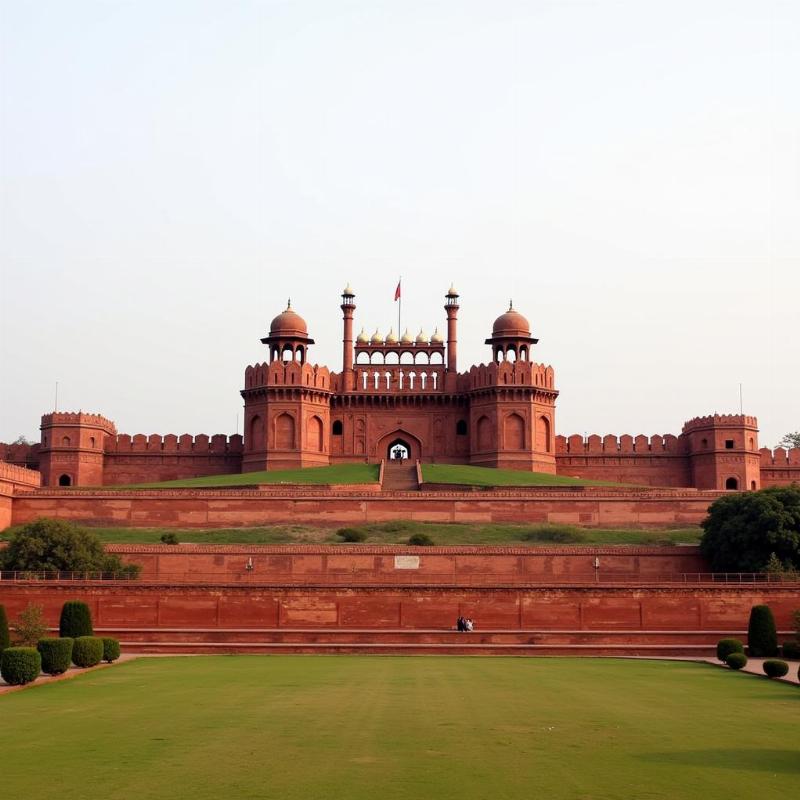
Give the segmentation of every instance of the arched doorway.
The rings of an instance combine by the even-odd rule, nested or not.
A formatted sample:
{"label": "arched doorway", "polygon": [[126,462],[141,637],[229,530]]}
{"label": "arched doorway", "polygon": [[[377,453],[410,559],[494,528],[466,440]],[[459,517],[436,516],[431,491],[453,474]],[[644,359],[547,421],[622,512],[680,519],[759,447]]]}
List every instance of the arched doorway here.
{"label": "arched doorway", "polygon": [[393,462],[393,450],[400,446],[403,452],[403,458],[412,461],[420,460],[423,456],[423,447],[421,441],[414,435],[402,428],[398,428],[380,437],[369,449],[378,460],[383,459]]}
{"label": "arched doorway", "polygon": [[62,487],[68,487],[72,485],[72,480],[70,475],[66,474],[62,474],[59,478],[58,485]]}
{"label": "arched doorway", "polygon": [[386,458],[393,461],[400,460],[408,460],[411,456],[411,447],[406,441],[401,438],[394,439],[388,446]]}
{"label": "arched doorway", "polygon": [[738,481],[736,477],[731,477],[726,480],[725,489],[728,490],[738,490]]}

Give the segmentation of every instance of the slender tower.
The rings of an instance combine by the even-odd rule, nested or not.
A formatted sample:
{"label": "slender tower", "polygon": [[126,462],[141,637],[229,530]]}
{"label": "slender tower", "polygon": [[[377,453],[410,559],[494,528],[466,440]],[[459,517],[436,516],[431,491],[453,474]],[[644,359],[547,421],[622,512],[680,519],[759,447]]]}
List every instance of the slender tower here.
{"label": "slender tower", "polygon": [[354,374],[353,370],[354,358],[353,319],[355,308],[355,295],[349,283],[343,291],[341,309],[343,313],[343,359],[342,370],[344,390],[349,391],[354,388]]}
{"label": "slender tower", "polygon": [[457,314],[460,307],[458,302],[459,296],[452,284],[445,297],[446,299],[444,308],[447,316],[447,372],[455,374],[457,370]]}

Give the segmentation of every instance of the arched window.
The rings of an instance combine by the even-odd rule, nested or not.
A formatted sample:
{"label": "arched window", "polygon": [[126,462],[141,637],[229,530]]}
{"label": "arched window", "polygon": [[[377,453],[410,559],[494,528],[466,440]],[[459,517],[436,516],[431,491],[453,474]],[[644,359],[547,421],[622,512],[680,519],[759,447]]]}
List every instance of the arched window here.
{"label": "arched window", "polygon": [[519,414],[513,413],[505,418],[503,427],[504,433],[504,448],[508,450],[519,450],[524,449],[525,443],[525,424],[523,419]]}
{"label": "arched window", "polygon": [[731,477],[726,480],[725,487],[726,490],[738,490],[738,481],[736,477]]}
{"label": "arched window", "polygon": [[72,485],[72,480],[70,475],[66,474],[62,474],[59,478],[58,485],[64,487],[68,487]]}
{"label": "arched window", "polygon": [[701,441],[701,446],[703,449],[707,449],[708,447],[708,442],[706,438],[703,438]]}
{"label": "arched window", "polygon": [[385,354],[385,364],[389,365],[390,364],[399,364],[400,359],[399,354],[395,351],[391,351]]}
{"label": "arched window", "polygon": [[281,449],[293,449],[295,446],[295,421],[293,417],[287,413],[282,413],[275,419],[275,447]]}
{"label": "arched window", "polygon": [[492,449],[494,441],[491,423],[487,416],[481,416],[477,423],[477,438],[478,450],[483,451]]}
{"label": "arched window", "polygon": [[373,351],[371,358],[371,363],[375,365],[384,365],[384,353],[381,351]]}
{"label": "arched window", "polygon": [[95,437],[90,437],[89,443],[91,448],[95,448],[96,444],[96,442]]}
{"label": "arched window", "polygon": [[261,416],[255,415],[250,422],[247,446],[248,450],[261,450],[265,447],[263,422]]}
{"label": "arched window", "polygon": [[456,428],[456,435],[462,436],[467,435],[468,429],[467,425],[467,421],[462,419],[457,421]]}
{"label": "arched window", "polygon": [[343,435],[343,424],[341,420],[334,420],[332,426],[332,435],[340,436]]}
{"label": "arched window", "polygon": [[65,447],[69,447],[71,443],[70,441],[70,437],[66,436],[65,435],[62,439],[62,446]]}
{"label": "arched window", "polygon": [[430,357],[430,364],[435,365],[439,365],[443,364],[443,357],[442,353],[437,351],[432,353]]}
{"label": "arched window", "polygon": [[356,364],[370,364],[370,357],[368,352],[364,351],[360,351],[356,358]]}
{"label": "arched window", "polygon": [[282,356],[281,360],[285,363],[288,363],[293,360],[294,354],[291,346],[287,344],[283,346]]}
{"label": "arched window", "polygon": [[307,431],[307,440],[309,448],[321,453],[324,449],[323,434],[323,424],[321,419],[315,415],[308,420]]}
{"label": "arched window", "polygon": [[755,491],[757,488],[757,486],[756,481],[751,481],[751,490]]}
{"label": "arched window", "polygon": [[412,352],[408,351],[404,351],[400,357],[400,363],[406,365],[414,363],[414,356]]}
{"label": "arched window", "polygon": [[305,357],[305,349],[302,345],[298,345],[296,349],[296,355],[295,357],[301,364],[304,363]]}
{"label": "arched window", "polygon": [[421,351],[416,353],[414,360],[415,364],[429,364],[429,357],[426,351]]}

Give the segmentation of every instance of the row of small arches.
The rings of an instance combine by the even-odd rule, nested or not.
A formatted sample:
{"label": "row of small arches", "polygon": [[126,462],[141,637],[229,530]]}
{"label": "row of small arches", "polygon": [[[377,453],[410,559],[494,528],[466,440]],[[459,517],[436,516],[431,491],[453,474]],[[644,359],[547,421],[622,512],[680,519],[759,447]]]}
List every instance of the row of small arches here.
{"label": "row of small arches", "polygon": [[442,365],[444,361],[442,352],[429,353],[425,351],[414,352],[408,351],[399,352],[393,351],[385,353],[381,351],[360,351],[356,358],[356,364],[361,365],[395,365],[399,364],[410,365],[414,364],[427,365]]}
{"label": "row of small arches", "polygon": [[430,372],[432,373],[399,370],[398,372],[360,371],[358,380],[361,389],[365,391],[370,390],[387,390],[396,389],[401,391],[407,389],[412,391],[416,389],[423,390],[429,389],[434,391],[438,389],[439,377],[439,372]]}

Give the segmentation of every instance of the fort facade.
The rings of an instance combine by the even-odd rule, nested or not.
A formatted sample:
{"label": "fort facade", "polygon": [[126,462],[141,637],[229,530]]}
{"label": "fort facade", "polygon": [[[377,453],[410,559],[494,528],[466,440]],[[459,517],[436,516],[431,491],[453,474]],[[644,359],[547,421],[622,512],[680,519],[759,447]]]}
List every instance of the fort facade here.
{"label": "fort facade", "polygon": [[343,344],[341,371],[308,363],[309,348],[314,344],[305,321],[290,305],[273,319],[268,334],[261,339],[267,350],[267,359],[244,369],[244,433],[232,435],[119,434],[114,423],[102,415],[79,412],[52,412],[41,417],[41,441],[35,445],[0,445],[0,460],[41,471],[43,487],[99,487],[268,470],[390,460],[397,455],[412,461],[465,464],[515,469],[648,486],[716,490],[751,490],[800,480],[800,451],[759,448],[757,418],[747,415],[706,415],[687,421],[679,434],[562,436],[556,434],[556,384],[554,368],[533,361],[536,339],[526,318],[512,307],[496,319],[485,342],[491,352],[491,361],[459,372],[457,357],[459,295],[452,286],[444,298],[444,335],[420,333],[354,334],[355,294],[348,285],[341,297]]}

